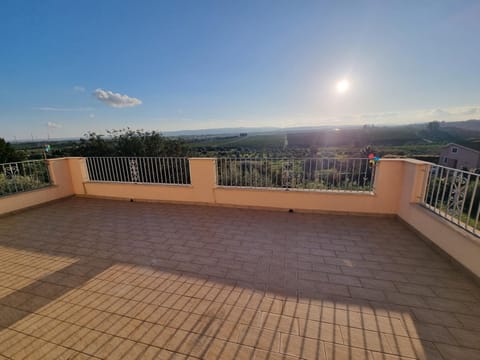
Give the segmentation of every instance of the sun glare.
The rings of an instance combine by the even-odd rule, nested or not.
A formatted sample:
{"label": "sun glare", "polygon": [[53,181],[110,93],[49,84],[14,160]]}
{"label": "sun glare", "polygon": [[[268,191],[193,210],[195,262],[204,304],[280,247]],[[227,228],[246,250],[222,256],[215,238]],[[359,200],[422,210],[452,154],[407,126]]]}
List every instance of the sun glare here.
{"label": "sun glare", "polygon": [[346,92],[347,92],[350,87],[350,84],[348,80],[344,79],[341,79],[336,85],[336,89],[338,93],[342,94]]}

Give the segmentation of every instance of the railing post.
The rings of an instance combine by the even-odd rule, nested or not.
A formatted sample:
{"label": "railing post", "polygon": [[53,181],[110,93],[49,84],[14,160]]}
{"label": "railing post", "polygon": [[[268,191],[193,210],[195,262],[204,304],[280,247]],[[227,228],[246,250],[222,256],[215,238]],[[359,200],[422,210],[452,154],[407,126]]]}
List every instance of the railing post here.
{"label": "railing post", "polygon": [[216,159],[212,158],[189,158],[190,170],[191,182],[195,195],[195,200],[199,202],[210,203],[214,203],[215,201],[214,190],[216,186],[216,178],[217,174],[216,169]]}
{"label": "railing post", "polygon": [[[389,213],[396,213],[398,208],[399,203],[403,188],[404,170],[404,162],[400,159],[382,159],[375,165],[374,190],[375,195],[380,200],[378,205],[382,210],[382,212]],[[376,212],[381,212],[377,208]]]}
{"label": "railing post", "polygon": [[70,172],[72,187],[74,194],[79,195],[85,194],[85,190],[84,183],[89,180],[86,162],[86,158],[82,157],[70,157],[65,159],[68,161]]}
{"label": "railing post", "polygon": [[50,184],[54,185],[60,189],[64,196],[74,195],[72,184],[73,180],[71,174],[70,167],[68,162],[68,158],[58,158],[54,159],[43,160],[47,163],[49,175]]}
{"label": "railing post", "polygon": [[411,189],[410,203],[422,203],[424,200],[430,169],[430,164],[423,162],[417,161],[409,166],[413,166],[413,181]]}
{"label": "railing post", "polygon": [[53,163],[52,159],[47,159],[49,160],[44,160],[46,164],[47,167],[49,180],[50,184],[55,185],[56,185],[58,180],[57,179],[56,174],[54,170]]}

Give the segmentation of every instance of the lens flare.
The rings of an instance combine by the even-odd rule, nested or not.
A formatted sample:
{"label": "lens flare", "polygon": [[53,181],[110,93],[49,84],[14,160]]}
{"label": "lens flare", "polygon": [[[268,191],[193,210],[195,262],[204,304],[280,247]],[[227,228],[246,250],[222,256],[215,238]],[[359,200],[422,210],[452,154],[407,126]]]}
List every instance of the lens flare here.
{"label": "lens flare", "polygon": [[346,92],[347,92],[350,87],[350,84],[348,80],[344,79],[341,79],[336,85],[336,89],[338,93],[342,94]]}

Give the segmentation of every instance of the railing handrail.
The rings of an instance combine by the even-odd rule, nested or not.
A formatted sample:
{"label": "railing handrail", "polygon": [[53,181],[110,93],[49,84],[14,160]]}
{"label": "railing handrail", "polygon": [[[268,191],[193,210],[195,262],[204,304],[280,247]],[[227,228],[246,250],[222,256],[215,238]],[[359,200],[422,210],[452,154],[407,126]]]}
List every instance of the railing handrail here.
{"label": "railing handrail", "polygon": [[38,162],[45,162],[48,160],[42,159],[35,159],[33,160],[25,160],[14,162],[0,163],[0,166],[15,164],[31,163]]}
{"label": "railing handrail", "polygon": [[263,157],[265,158],[257,157],[253,158],[239,157],[218,157],[214,159],[229,160],[370,160],[366,157],[350,157],[346,158],[332,157]]}
{"label": "railing handrail", "polygon": [[480,176],[480,174],[469,171],[453,168],[441,165],[440,164],[428,163],[432,169],[433,168],[435,167],[437,168],[441,168],[449,170],[452,170],[456,172],[460,172],[466,175],[476,176]]}
{"label": "railing handrail", "polygon": [[181,157],[177,157],[155,156],[86,156],[85,158],[89,159],[98,158],[144,158],[167,159],[188,159],[190,158],[185,156]]}

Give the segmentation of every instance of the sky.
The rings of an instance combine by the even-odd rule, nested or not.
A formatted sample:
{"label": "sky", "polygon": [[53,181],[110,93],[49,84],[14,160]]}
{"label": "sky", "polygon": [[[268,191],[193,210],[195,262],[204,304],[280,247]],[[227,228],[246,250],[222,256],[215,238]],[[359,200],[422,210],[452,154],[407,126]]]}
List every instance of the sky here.
{"label": "sky", "polygon": [[88,131],[103,133],[107,129],[127,127],[161,131],[231,127],[273,126],[278,127],[359,124],[395,124],[442,120],[451,121],[480,118],[480,1],[443,0],[369,1],[291,1],[275,0],[215,1],[181,0],[175,1],[1,0],[0,9],[0,137],[11,138],[80,137]]}

